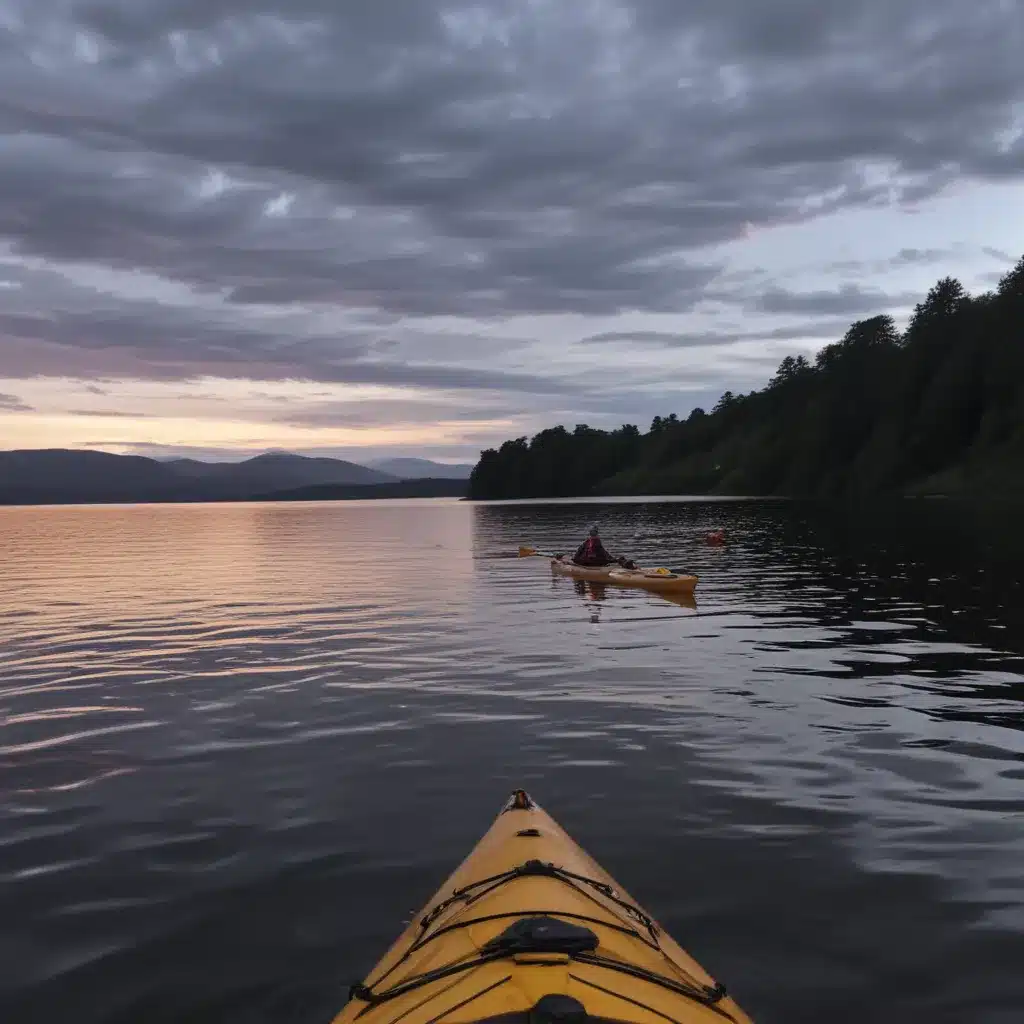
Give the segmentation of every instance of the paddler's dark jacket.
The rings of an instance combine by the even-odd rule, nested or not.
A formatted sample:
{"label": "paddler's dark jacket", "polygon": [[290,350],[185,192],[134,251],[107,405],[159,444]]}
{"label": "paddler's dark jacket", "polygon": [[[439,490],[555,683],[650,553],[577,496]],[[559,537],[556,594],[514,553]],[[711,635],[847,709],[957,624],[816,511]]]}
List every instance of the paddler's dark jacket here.
{"label": "paddler's dark jacket", "polygon": [[582,543],[573,556],[573,560],[576,564],[596,567],[611,564],[617,561],[605,550],[599,536],[590,536]]}

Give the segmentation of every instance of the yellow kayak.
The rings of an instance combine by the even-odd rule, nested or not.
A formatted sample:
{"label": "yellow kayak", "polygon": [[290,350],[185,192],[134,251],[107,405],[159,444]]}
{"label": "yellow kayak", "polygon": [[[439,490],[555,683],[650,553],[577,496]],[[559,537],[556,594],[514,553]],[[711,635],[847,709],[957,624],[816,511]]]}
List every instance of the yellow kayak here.
{"label": "yellow kayak", "polygon": [[333,1024],[465,1024],[488,1021],[497,1024],[589,1024],[696,1024],[700,1022],[751,1024],[750,1019],[724,990],[521,789],[514,793],[488,832],[365,979],[352,987],[348,1001]]}
{"label": "yellow kayak", "polygon": [[663,569],[626,569],[616,564],[599,567],[587,567],[578,565],[567,558],[553,558],[551,562],[552,571],[557,574],[585,580],[623,586],[638,587],[666,593],[693,593],[698,582],[698,576],[673,573]]}

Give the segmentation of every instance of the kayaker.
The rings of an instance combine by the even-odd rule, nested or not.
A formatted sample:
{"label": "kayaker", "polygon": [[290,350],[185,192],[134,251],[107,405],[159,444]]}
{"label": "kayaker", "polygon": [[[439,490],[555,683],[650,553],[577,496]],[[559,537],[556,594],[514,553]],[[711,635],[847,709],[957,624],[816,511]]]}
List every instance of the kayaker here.
{"label": "kayaker", "polygon": [[599,567],[614,564],[619,564],[626,568],[634,568],[633,563],[625,558],[615,558],[606,550],[600,538],[597,525],[591,525],[587,539],[578,548],[572,558],[573,562],[578,565],[592,567]]}

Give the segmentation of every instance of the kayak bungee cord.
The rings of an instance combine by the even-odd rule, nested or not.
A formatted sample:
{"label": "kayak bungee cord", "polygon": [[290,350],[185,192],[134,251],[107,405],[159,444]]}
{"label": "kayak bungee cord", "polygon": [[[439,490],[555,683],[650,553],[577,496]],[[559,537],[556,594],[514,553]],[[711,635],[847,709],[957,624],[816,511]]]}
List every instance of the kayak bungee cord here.
{"label": "kayak bungee cord", "polygon": [[[618,897],[611,885],[538,860],[530,860],[507,871],[475,881],[456,890],[424,915],[420,922],[421,934],[386,972],[370,984],[356,983],[350,987],[350,997],[375,1005],[394,999],[431,983],[508,957],[531,953],[553,953],[565,955],[572,961],[622,973],[661,986],[712,1008],[727,994],[724,985],[702,986],[692,980],[686,984],[656,972],[598,955],[594,951],[598,944],[597,936],[585,929],[575,929],[571,935],[556,936],[554,942],[516,933],[517,926],[547,922],[562,923],[546,915],[550,913],[585,921],[633,936],[661,953],[656,925],[643,910]],[[557,911],[519,911],[486,916],[453,923],[429,933],[430,925],[455,904],[461,902],[467,906],[515,879],[539,876],[557,879],[591,899],[596,899],[577,883],[588,885],[631,915],[646,928],[651,938],[647,938],[635,929],[597,918]],[[373,990],[411,956],[440,935],[503,917],[515,917],[519,921],[485,946],[480,956],[456,961],[410,978],[381,992]]]}
{"label": "kayak bungee cord", "polygon": [[[569,961],[622,973],[669,990],[713,1010],[730,1021],[736,1018],[716,1005],[728,994],[724,985],[707,986],[687,985],[661,974],[591,953],[577,952],[563,952]],[[529,950],[496,948],[477,957],[454,962],[413,977],[382,992],[376,992],[361,983],[352,984],[348,998],[367,1002],[367,1009],[400,997],[432,983],[488,964],[522,955]],[[601,989],[640,1006],[646,1006],[641,1002],[610,990]],[[585,979],[576,979],[600,990],[598,985]],[[539,952],[551,954],[554,950],[544,950]]]}
{"label": "kayak bungee cord", "polygon": [[[530,860],[510,870],[477,881],[454,891],[450,897],[431,910],[420,922],[424,930],[450,906],[456,902],[463,901],[468,905],[493,891],[506,882],[519,878],[533,876],[552,877],[568,883],[575,889],[585,895],[590,895],[572,882],[580,882],[590,886],[636,918],[649,932],[652,938],[657,942],[657,929],[651,918],[638,907],[619,898],[610,885],[539,860]],[[476,893],[471,891],[486,884],[490,887]]]}
{"label": "kayak bungee cord", "polygon": [[[531,860],[508,871],[473,882],[457,890],[427,913],[420,921],[421,932],[394,964],[368,987],[381,983],[410,957],[438,937],[475,924],[505,918],[525,918],[543,916],[549,913],[597,924],[636,938],[651,948],[660,952],[655,924],[641,909],[617,897],[612,887],[601,882],[537,860]],[[429,933],[429,926],[456,902],[464,902],[466,906],[492,892],[506,882],[519,878],[536,876],[551,877],[561,880],[589,899],[594,898],[574,883],[580,881],[591,885],[609,899],[637,918],[647,929],[651,936],[650,940],[634,928],[603,919],[570,912],[539,910],[518,910],[453,922]],[[482,886],[489,886],[479,892],[471,892]]]}
{"label": "kayak bungee cord", "polygon": [[[382,992],[375,992],[369,987],[358,982],[350,987],[349,998],[367,1002],[368,1008],[393,1000],[432,983],[472,969],[529,952],[525,949],[510,949],[494,948],[476,957],[458,961],[415,976]],[[626,974],[667,989],[710,1008],[717,1009],[715,1005],[727,995],[727,990],[719,983],[712,987],[706,986],[686,985],[667,976],[605,957],[580,951],[561,953],[571,961]],[[727,1019],[734,1019],[729,1013],[719,1010]],[[545,949],[538,952],[550,954],[557,951]]]}
{"label": "kayak bungee cord", "polygon": [[348,989],[347,999],[332,1024],[643,1024],[752,1023],[721,983],[707,972],[598,863],[588,856],[524,790],[516,789],[482,839],[371,970]]}

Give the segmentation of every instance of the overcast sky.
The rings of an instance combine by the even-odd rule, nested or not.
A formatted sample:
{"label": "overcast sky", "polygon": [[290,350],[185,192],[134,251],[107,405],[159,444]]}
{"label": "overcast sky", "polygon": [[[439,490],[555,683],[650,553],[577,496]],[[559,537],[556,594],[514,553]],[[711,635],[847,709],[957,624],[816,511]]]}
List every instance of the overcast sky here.
{"label": "overcast sky", "polygon": [[972,292],[987,289],[1024,251],[1024,1],[1012,0],[0,0],[0,447],[86,446],[160,453],[187,447],[222,453],[280,448],[368,457],[399,453],[473,461],[482,447],[559,422],[610,426],[713,405],[722,391],[762,387],[784,354],[817,350],[858,318],[890,311],[900,322],[938,276],[955,274]]}

